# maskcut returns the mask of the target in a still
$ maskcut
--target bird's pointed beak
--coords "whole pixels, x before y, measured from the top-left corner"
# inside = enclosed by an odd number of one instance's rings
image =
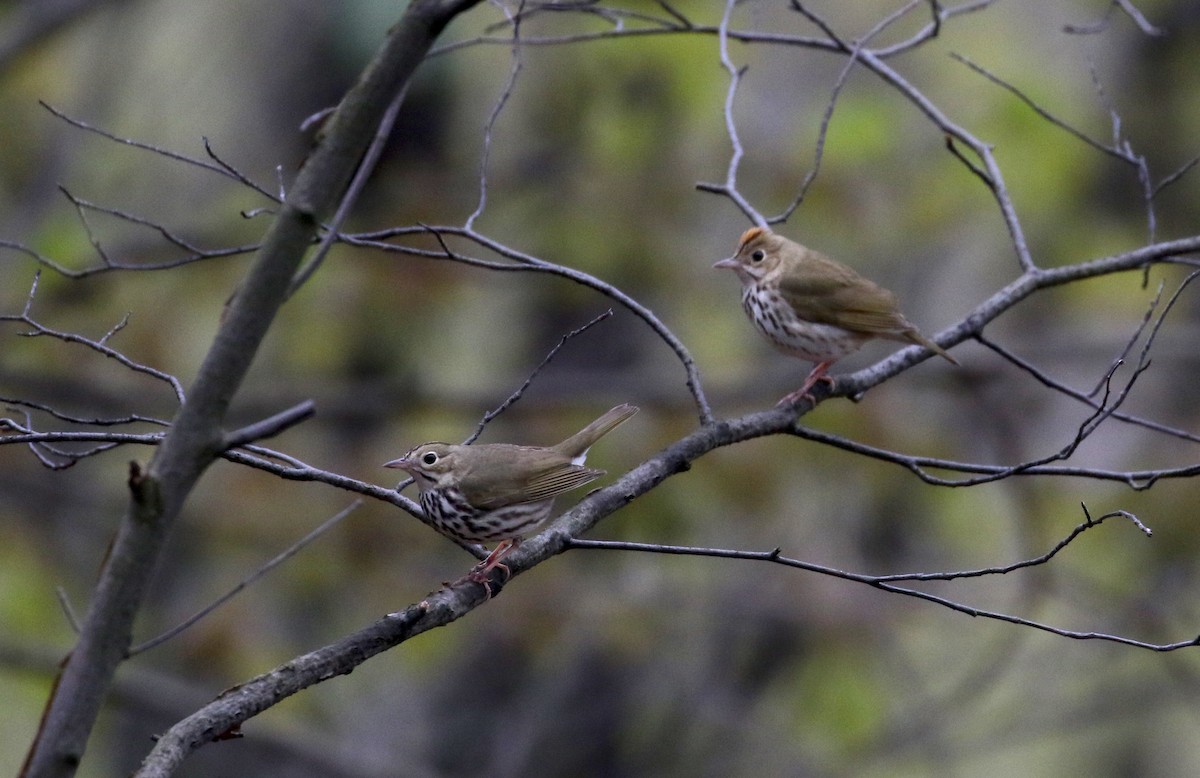
[[[712,265],[713,268],[721,268],[736,269],[739,265],[736,257],[730,257],[718,261]]]
[[[401,469],[409,472],[411,468],[411,463],[407,457],[402,457],[383,464],[384,468]]]

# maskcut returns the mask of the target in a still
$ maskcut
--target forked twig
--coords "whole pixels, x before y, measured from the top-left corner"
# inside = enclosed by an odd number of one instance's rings
[[[780,547],[765,552],[573,538],[565,540],[565,547],[573,549],[611,550],[757,561],[789,567],[870,586],[886,592],[922,600],[969,616],[1008,623],[1078,640],[1095,640],[1115,643],[1158,652],[1167,652],[1200,646],[1200,637],[1178,642],[1156,644],[1123,636],[1100,632],[1071,630],[1004,612],[978,608],[952,599],[909,587],[896,585],[902,581],[945,581],[1007,574],[1047,563],[1085,532],[1111,518],[1124,518],[1130,521],[1146,536],[1151,536],[1150,530],[1133,514],[1119,509],[1094,519],[1083,505],[1086,520],[1041,556],[1004,566],[943,573],[927,573],[884,575],[856,573],[784,556]]]

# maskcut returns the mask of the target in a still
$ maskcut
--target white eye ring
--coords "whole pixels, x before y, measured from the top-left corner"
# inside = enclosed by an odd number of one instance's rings
[[[760,249],[754,251],[751,256],[752,262],[757,263],[763,261],[765,258],[765,252]]]
[[[428,452],[421,457],[421,461],[424,465],[429,466],[437,463],[438,459],[438,455],[434,452]]]

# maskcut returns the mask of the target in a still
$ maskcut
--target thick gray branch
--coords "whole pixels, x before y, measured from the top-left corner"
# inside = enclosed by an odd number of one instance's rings
[[[110,688],[114,673],[129,650],[133,622],[145,595],[164,542],[184,501],[204,471],[222,452],[224,435],[221,428],[230,402],[241,383],[321,222],[331,215],[354,174],[387,107],[411,77],[446,23],[479,0],[415,0],[388,36],[384,46],[319,134],[318,140],[232,302],[194,384],[146,472],[134,466],[130,480],[131,498],[83,625],[80,637],[63,669],[23,774],[40,778],[72,776],[80,763],[91,729]]]

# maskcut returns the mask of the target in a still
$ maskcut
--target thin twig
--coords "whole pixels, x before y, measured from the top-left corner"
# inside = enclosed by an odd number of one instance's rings
[[[1200,164],[1200,156],[1193,158],[1179,167],[1178,169],[1161,179],[1153,191],[1155,197],[1165,188],[1175,183],[1194,168],[1198,164]]]
[[[39,323],[31,316],[31,310],[41,273],[36,273],[23,312],[20,316],[0,314],[0,321],[15,321],[24,323],[33,328],[31,331],[20,333],[26,337],[49,337],[66,343],[82,345],[112,360],[133,371],[147,375],[166,383],[171,387],[181,405],[185,400],[184,390],[180,381],[174,376],[162,371],[134,361],[123,354],[100,341],[92,340],[78,334],[54,330]]]
[[[745,152],[740,139],[734,114],[734,102],[741,80],[745,73],[745,68],[739,68],[733,62],[729,53],[729,25],[732,12],[738,0],[726,0],[725,9],[718,30],[718,41],[721,64],[729,74],[729,82],[724,103],[723,112],[727,136],[731,145],[731,155],[727,166],[725,182],[721,185],[703,183],[697,184],[697,190],[718,193],[727,197],[755,224],[764,228],[768,226],[767,220],[739,191],[737,182],[738,170]]]
[[[333,245],[339,239],[339,233],[371,175],[375,172],[375,165],[390,136],[401,106],[407,93],[409,82],[404,83],[382,116],[371,140],[348,186],[339,201],[338,206],[331,220],[326,224],[317,249],[295,275],[287,292],[289,298],[305,284],[320,267]]]
[[[613,550],[720,558],[767,562],[867,585],[891,593],[923,600],[969,616],[1004,622],[1045,632],[1070,639],[1105,641],[1158,652],[1166,652],[1200,646],[1200,637],[1172,643],[1157,644],[1113,634],[1071,630],[1002,612],[983,609],[916,589],[896,585],[895,581],[942,581],[962,578],[1005,574],[1012,571],[1044,564],[1085,531],[1109,518],[1123,517],[1133,522],[1144,534],[1149,535],[1149,531],[1136,517],[1126,511],[1114,511],[1094,520],[1083,507],[1087,519],[1047,553],[1039,557],[1003,567],[948,573],[877,576],[851,572],[784,556],[779,548],[764,552],[571,538],[564,540],[564,546],[569,549]]]
[[[649,326],[654,333],[675,353],[685,370],[687,385],[698,408],[701,424],[712,423],[713,415],[702,386],[698,369],[687,347],[649,308],[617,287],[581,271],[534,257],[514,249],[479,233],[462,227],[422,225],[418,227],[395,228],[366,235],[346,237],[346,241],[354,245],[367,246],[384,251],[435,259],[448,259],[475,267],[507,272],[539,272],[560,276],[603,294],[631,312]],[[509,261],[496,262],[468,256],[451,250],[444,239],[447,234],[467,239]],[[419,233],[429,233],[435,236],[441,248],[440,252],[425,250],[388,242],[385,238],[408,236]]]
[[[281,187],[278,192],[272,192],[265,187],[260,185],[233,165],[217,154],[208,137],[204,136],[202,140],[206,154],[218,165],[237,181],[248,188],[258,193],[269,200],[279,203],[284,202],[284,194]],[[280,169],[277,165],[276,170]]]
[[[226,434],[223,443],[225,449],[236,448],[260,440],[272,437],[312,417],[315,413],[315,403],[311,400],[305,400],[299,404],[267,418]]]
[[[1073,388],[1049,376],[1044,370],[982,334],[975,338],[981,344],[1032,377],[1041,384],[1064,395],[1095,408],[1099,407],[1099,403],[1092,399],[1093,395]],[[1149,419],[1118,411],[1111,414],[1112,419],[1192,442],[1200,443],[1199,435]]]
[[[531,372],[520,386],[499,405],[485,414],[472,434],[463,441],[463,445],[468,445],[476,441],[489,423],[518,401],[545,367],[549,364],[563,347],[573,338],[584,333],[592,327],[609,318],[613,315],[613,311],[608,309],[585,324],[563,335],[557,343]]]
[[[862,37],[849,46],[850,54],[837,79],[832,90],[824,112],[815,145],[813,166],[806,175],[796,196],[788,206],[779,214],[768,219],[769,225],[785,222],[803,202],[809,189],[818,175],[823,157],[828,131],[838,99],[852,72],[858,61],[860,51],[889,25],[903,17],[919,4],[922,0],[910,0],[909,4],[886,16]],[[836,37],[820,18],[812,14],[798,2],[793,2],[793,7],[808,18],[818,22],[822,29],[828,30],[827,34],[840,45],[846,45]],[[938,4],[933,2],[935,19],[940,18]]]
[[[59,586],[55,588],[55,593],[63,613],[73,633],[78,635],[80,631],[80,622],[67,594],[63,587]]]
[[[245,578],[226,593],[179,624],[151,639],[130,648],[127,655],[131,657],[160,645],[177,636],[217,609],[279,565],[286,561],[344,519],[362,504],[360,500],[356,500],[348,506],[331,517]]]
[[[1096,22],[1089,24],[1068,24],[1063,26],[1063,31],[1069,34],[1076,34],[1089,35],[1103,33],[1109,28],[1114,10],[1119,9],[1129,17],[1144,34],[1158,37],[1166,35],[1166,31],[1151,24],[1141,12],[1128,0],[1112,0],[1102,17]]]
[[[525,5],[525,0],[520,0],[516,13],[510,13],[508,9],[501,4],[502,11],[511,23],[512,33],[511,65],[507,81],[484,126],[483,133],[483,141],[479,169],[479,198],[475,209],[467,219],[464,226],[469,230],[473,229],[475,221],[481,216],[487,206],[488,180],[488,165],[491,153],[494,128],[514,90],[523,65],[520,34],[521,20]]]
[[[43,100],[38,100],[39,104],[50,113],[70,125],[105,138],[116,143],[151,152],[160,156],[185,163],[220,175],[237,179],[221,166],[215,165],[202,160],[147,143],[120,136],[73,117],[59,110]]]
[[[1085,532],[1112,518],[1126,518],[1149,538],[1153,533],[1134,515],[1127,511],[1117,510],[1093,519],[1085,504],[1080,504],[1086,518],[1048,551],[1038,556],[1005,565],[956,571],[887,574],[879,575],[850,572],[784,556],[780,547],[767,552],[730,549],[574,538],[567,542],[567,548],[618,550],[768,561],[799,569],[871,585],[904,581],[952,581],[973,578],[1006,575],[1019,570],[1040,566],[1049,562]]]
[[[58,420],[70,423],[91,426],[117,426],[138,423],[146,423],[161,426],[168,426],[169,422],[163,419],[136,414],[131,414],[119,417],[78,416],[61,411],[45,403],[24,399],[5,396],[0,396],[0,403],[27,408],[44,413]]]

